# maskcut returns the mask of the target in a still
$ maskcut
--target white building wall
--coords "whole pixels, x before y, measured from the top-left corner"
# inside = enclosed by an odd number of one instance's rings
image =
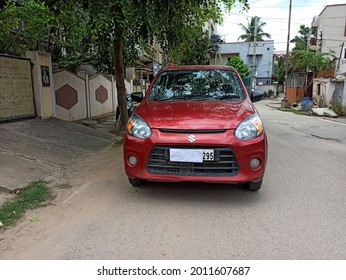
[[[60,89],[66,85],[68,85],[74,89],[77,93],[78,101],[72,108],[68,109],[62,107],[56,104],[55,108],[56,112],[56,117],[63,120],[72,121],[83,119],[87,118],[87,104],[86,97],[85,80],[70,72],[66,71],[59,71],[54,73],[53,77],[54,79],[54,86],[55,94]]]
[[[336,66],[336,74],[346,73],[346,38],[345,34],[346,30],[346,4],[341,4],[339,5],[330,5],[326,6],[319,16],[318,21],[318,29],[319,31],[317,35],[318,43],[322,53],[326,53],[330,52],[330,50],[334,51],[336,56],[339,60]]]
[[[74,121],[89,118],[96,118],[108,114],[115,113],[118,102],[116,85],[113,76],[109,76],[97,75],[90,77],[85,73],[80,72],[78,76],[70,72],[64,70],[60,70],[54,73],[54,89],[55,99],[59,98],[59,102],[57,102],[55,107],[56,113],[56,117],[68,121]],[[132,87],[131,83],[125,80],[125,86],[128,93],[132,93]],[[74,97],[76,93],[77,98]]]
[[[90,116],[93,117],[102,115],[110,112],[114,112],[114,108],[113,104],[114,98],[112,95],[114,94],[114,90],[112,88],[112,82],[105,78],[104,76],[100,75],[95,75],[89,79],[89,83],[90,103]],[[99,100],[98,102],[96,95],[96,91],[100,89],[100,87],[103,87],[107,92],[107,98],[102,104]]]
[[[219,54],[221,54],[211,61],[212,64],[221,65],[226,65],[228,60],[232,55],[239,54],[240,58],[249,66],[250,72],[253,62],[253,50],[254,42],[236,42],[234,43],[227,43],[219,44],[220,49]],[[257,73],[257,77],[271,77],[273,74],[273,66],[274,44],[274,40],[269,40],[267,41],[261,41],[256,43],[256,57]]]
[[[346,108],[346,84],[344,79],[336,80],[338,79],[324,78],[315,78],[313,85],[313,99],[316,104],[320,107],[327,107],[331,105],[336,101],[341,102],[342,106]]]

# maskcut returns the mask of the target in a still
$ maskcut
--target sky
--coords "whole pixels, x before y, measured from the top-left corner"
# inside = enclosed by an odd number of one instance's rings
[[[252,16],[259,16],[263,22],[267,22],[263,29],[264,32],[271,34],[271,38],[274,42],[275,51],[285,51],[287,46],[288,30],[289,8],[290,0],[247,0],[250,4],[250,9],[246,12],[240,13],[239,4],[235,6],[229,14],[224,16],[224,21],[223,25],[217,27],[218,34],[227,42],[237,42],[238,37],[245,33],[238,25],[240,22],[246,26],[248,25],[247,19],[250,20]],[[292,0],[291,23],[290,40],[299,34],[299,26],[303,24],[310,27],[314,16],[319,15],[326,5],[342,4],[346,4],[346,0]],[[294,48],[294,44],[290,44],[290,49]]]

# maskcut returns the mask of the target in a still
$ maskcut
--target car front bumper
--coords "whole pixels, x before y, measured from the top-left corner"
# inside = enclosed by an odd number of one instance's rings
[[[228,130],[220,133],[179,133],[163,132],[157,129],[153,129],[151,136],[144,140],[136,138],[128,134],[125,135],[124,150],[124,157],[125,171],[128,177],[133,178],[143,179],[151,181],[172,182],[190,181],[222,183],[239,183],[260,181],[264,175],[267,158],[267,140],[265,132],[260,136],[251,140],[239,140],[234,135],[234,130]],[[213,174],[204,174],[194,175],[193,173],[187,174],[172,174],[168,172],[153,173],[148,167],[148,162],[152,149],[157,146],[192,148],[192,149],[201,147],[208,148],[222,147],[231,149],[237,162],[238,171],[231,175]],[[258,159],[260,164],[257,168],[253,169],[250,166],[250,161],[255,158]],[[129,156],[135,156],[137,160],[136,164],[132,165],[129,160]],[[192,134],[195,136],[196,140],[192,143],[188,142],[188,137]]]

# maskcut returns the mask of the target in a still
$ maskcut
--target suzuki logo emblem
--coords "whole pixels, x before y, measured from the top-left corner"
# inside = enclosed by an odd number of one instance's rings
[[[187,138],[190,143],[191,141],[191,143],[195,141],[196,139],[197,138],[193,135],[189,135],[191,136],[187,136],[189,137]]]

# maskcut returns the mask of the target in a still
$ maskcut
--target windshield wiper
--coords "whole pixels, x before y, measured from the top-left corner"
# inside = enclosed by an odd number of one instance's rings
[[[191,95],[190,98],[191,100],[198,101],[208,100],[209,98],[210,97],[204,94],[193,94],[195,95]]]
[[[218,96],[214,96],[215,99],[223,100],[228,99],[239,99],[242,97],[237,94],[224,94],[226,95]]]
[[[174,96],[165,98],[154,99],[154,101],[168,101],[181,100],[185,100],[186,98],[186,96]]]
[[[199,100],[201,96],[185,95],[181,95],[179,96],[174,96],[165,98],[155,99],[153,100],[156,101],[167,101],[184,100],[196,100],[195,98],[197,97]]]

